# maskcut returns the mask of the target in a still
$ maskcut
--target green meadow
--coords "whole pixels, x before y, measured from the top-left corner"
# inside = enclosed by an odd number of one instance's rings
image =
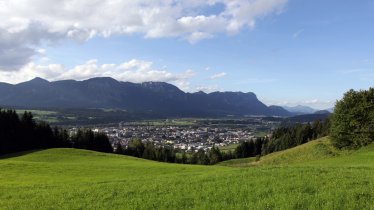
[[[331,146],[328,138],[324,138],[284,151],[265,156],[256,161],[256,158],[227,161],[215,166],[182,165],[162,163],[113,154],[108,154],[76,149],[52,149],[30,152],[0,158],[0,209],[7,209],[374,209],[374,145],[355,151],[338,151]]]
[[[59,122],[58,112],[56,111],[38,110],[32,110],[18,109],[16,110],[17,114],[21,115],[25,112],[32,112],[32,113],[34,116],[35,120],[48,122],[49,123],[55,123]]]

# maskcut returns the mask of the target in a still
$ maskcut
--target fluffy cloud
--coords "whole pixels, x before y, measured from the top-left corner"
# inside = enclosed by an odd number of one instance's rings
[[[265,104],[270,105],[287,106],[291,106],[291,107],[300,105],[312,107],[312,108],[321,110],[330,108],[335,106],[335,101],[330,100],[326,100],[314,99],[302,101],[280,101],[269,99],[263,98],[265,99],[261,99]]]
[[[227,75],[225,72],[220,72],[222,73],[218,73],[211,76],[210,79],[213,79],[211,80],[221,78]]]
[[[202,91],[206,93],[212,93],[210,92],[220,91],[220,89],[217,85],[214,85],[210,86],[199,86],[195,88],[197,92],[198,91]]]
[[[70,69],[66,69],[63,65],[59,64],[39,65],[32,63],[30,63],[25,66],[19,71],[6,71],[0,72],[0,77],[4,81],[12,83],[17,83],[29,80],[35,77],[41,77],[52,81],[54,80],[71,79],[82,80],[94,77],[112,77],[121,81],[127,81],[139,83],[139,82],[154,81],[167,82],[172,83],[184,90],[189,90],[189,84],[188,80],[195,75],[194,71],[190,70],[177,74],[164,70],[158,70],[153,68],[151,62],[134,59],[120,64],[99,64],[97,60],[90,60],[80,65],[78,65]]]
[[[245,28],[251,28],[255,26],[256,19],[280,11],[288,0],[210,0],[206,1],[196,0],[181,1],[177,0],[124,0],[120,1],[112,0],[61,0],[57,1],[43,0],[0,0],[0,66],[2,70],[14,70],[29,62],[33,55],[38,54],[35,50],[41,42],[54,42],[61,39],[69,38],[81,41],[85,41],[96,36],[107,37],[114,35],[142,34],[145,38],[172,37],[181,37],[192,43],[212,37],[218,33],[234,34]],[[218,5],[222,5],[223,10],[217,10],[212,14],[205,12]]]
[[[335,102],[330,100],[325,100],[327,101],[317,99],[314,99],[310,100],[302,101],[300,104],[313,107],[318,107],[316,108],[323,107],[330,108],[334,106],[335,104]]]

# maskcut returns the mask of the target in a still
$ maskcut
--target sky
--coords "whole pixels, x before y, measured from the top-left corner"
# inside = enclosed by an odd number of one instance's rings
[[[168,82],[187,92],[239,91],[255,93],[259,99],[268,105],[305,105],[318,109],[330,108],[349,89],[367,89],[374,86],[374,1],[370,0],[236,0],[64,0],[57,1],[43,0],[0,0],[0,81],[14,84],[39,77],[52,81],[67,79],[83,80],[94,77],[112,77],[121,81],[139,82],[152,81]]]

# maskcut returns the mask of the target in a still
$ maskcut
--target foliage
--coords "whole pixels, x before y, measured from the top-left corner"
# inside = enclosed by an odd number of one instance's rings
[[[209,160],[209,164],[215,164],[222,161],[223,159],[220,149],[217,147],[212,147],[214,148],[210,149],[207,155],[207,156]]]
[[[103,152],[114,152],[107,136],[101,133],[94,133],[90,130],[80,130],[74,135],[70,136],[67,130],[55,128],[52,129],[46,122],[37,122],[35,121],[31,112],[25,112],[20,119],[15,110],[0,110],[0,154],[5,154],[38,149],[65,147],[71,147],[91,150]]]
[[[144,143],[139,139],[134,139],[129,142],[127,147],[121,152],[117,152],[115,153],[122,154],[142,158],[150,160],[154,160],[162,162],[176,163],[187,164],[197,164],[204,165],[215,164],[225,159],[225,158],[232,159],[232,154],[229,156],[221,152],[218,147],[214,147],[206,152],[201,149],[187,156],[186,152],[183,151],[180,156],[176,155],[179,151],[170,146],[166,145],[162,146],[156,146],[151,142],[148,141]]]
[[[91,130],[89,129],[83,130],[79,129],[76,133],[71,136],[71,140],[73,148],[85,149],[90,150],[102,152],[109,152],[107,153],[113,152],[113,149],[108,138],[105,134],[101,133],[95,133]]]
[[[327,136],[329,132],[330,126],[330,120],[326,119],[325,121],[316,120],[311,125],[310,123],[304,124],[297,124],[293,126],[287,127],[281,127],[273,131],[272,135],[270,139],[265,139],[263,144],[261,153],[264,155],[271,153],[288,149],[303,144],[321,137]]]
[[[43,122],[34,122],[33,115],[29,112],[25,112],[20,119],[17,113],[13,110],[0,110],[0,154],[4,154],[18,152],[27,150],[31,150],[47,148],[62,147],[69,147],[70,145],[67,139],[67,135],[65,131],[62,131],[56,128],[52,129],[49,125]]]
[[[332,123],[331,134],[334,146],[338,148],[358,148],[369,144],[374,141],[374,88],[370,88],[369,90],[355,91],[351,90],[344,94],[343,100],[337,101],[334,112],[332,116]]]
[[[255,141],[251,140],[242,142],[237,146],[234,152],[230,150],[222,153],[218,147],[214,146],[206,151],[202,149],[197,150],[192,152],[187,156],[186,152],[177,150],[170,146],[165,145],[163,146],[156,146],[151,142],[148,141],[144,143],[139,139],[135,139],[131,140],[126,148],[122,151],[123,147],[119,144],[115,147],[120,148],[118,153],[118,148],[116,151],[117,154],[123,154],[136,157],[163,162],[179,163],[186,164],[213,165],[225,160],[231,160],[229,159],[252,157],[261,154],[262,145],[264,141],[264,138],[257,138]],[[182,155],[175,155],[179,153]]]
[[[114,153],[119,154],[124,154],[124,150],[122,144],[118,142],[116,145],[114,152]]]

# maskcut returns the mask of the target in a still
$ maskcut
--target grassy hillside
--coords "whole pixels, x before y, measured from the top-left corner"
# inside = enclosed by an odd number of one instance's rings
[[[312,141],[294,148],[283,151],[272,153],[268,155],[262,157],[256,161],[256,158],[252,158],[236,159],[223,162],[219,164],[224,166],[243,167],[258,165],[283,165],[294,164],[299,163],[304,165],[312,161],[321,160],[328,158],[334,157],[338,157],[344,155],[348,155],[350,151],[340,151],[336,149],[332,146],[328,137],[327,137]]]
[[[208,209],[325,209],[369,209],[374,207],[374,150],[372,146],[353,153],[345,154],[330,149],[328,140],[324,139],[284,152],[288,157],[279,153],[263,158],[253,167],[241,168],[218,166],[198,166],[161,163],[123,156],[71,149],[53,149],[33,152],[14,157],[0,158],[0,209],[166,209],[185,209],[189,208]],[[299,155],[310,151],[316,152],[308,155]],[[296,157],[296,162],[290,157]],[[313,159],[318,156],[317,160]]]

